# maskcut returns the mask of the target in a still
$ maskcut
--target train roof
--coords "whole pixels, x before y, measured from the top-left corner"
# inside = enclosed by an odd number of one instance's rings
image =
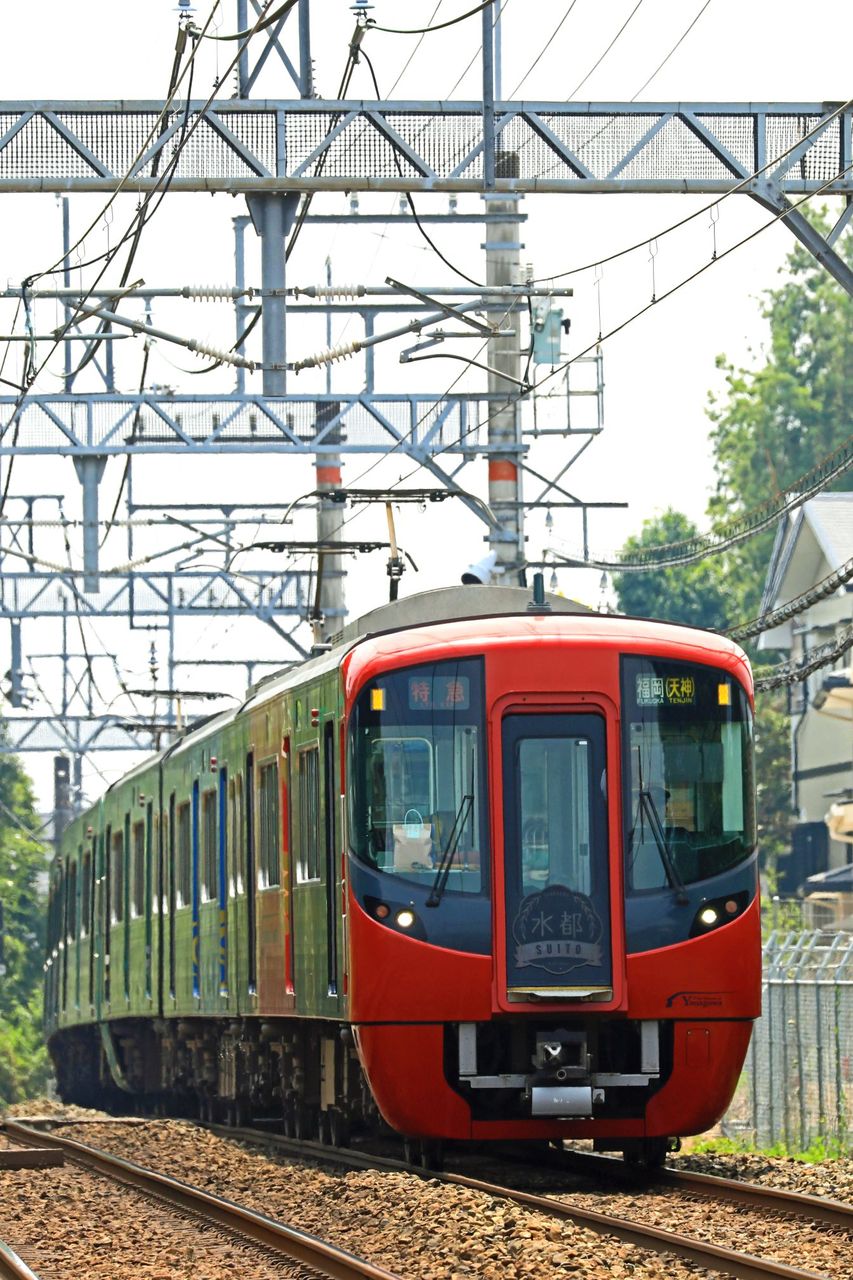
[[[157,760],[182,754],[230,724],[243,711],[263,704],[284,691],[336,668],[349,651],[368,640],[400,634],[402,648],[409,648],[402,633],[453,623],[526,618],[544,612],[542,606],[533,606],[531,587],[466,585],[428,591],[382,605],[353,620],[331,637],[331,648],[264,678],[249,689],[241,705],[212,715],[188,727],[177,741],[163,751],[148,757],[121,779],[121,783],[148,770]],[[602,614],[576,601],[546,592],[545,603],[549,617],[573,615],[583,620],[581,629],[588,634],[597,623],[607,633],[630,633],[634,639],[651,638],[651,628],[659,639],[669,629],[673,639],[689,643],[685,632],[694,634],[698,646],[714,635],[678,623]],[[713,646],[716,651],[728,647],[724,637],[714,636]],[[729,641],[733,653],[739,648]]]
[[[251,688],[243,707],[258,705],[279,692],[304,682],[306,678],[322,675],[339,664],[344,655],[361,641],[379,636],[455,621],[474,621],[479,619],[529,616],[533,593],[530,587],[466,585],[432,590],[384,604],[355,619],[330,637],[331,649],[283,671],[270,673]],[[545,600],[550,612],[560,614],[593,615],[595,611],[577,601],[546,593]]]

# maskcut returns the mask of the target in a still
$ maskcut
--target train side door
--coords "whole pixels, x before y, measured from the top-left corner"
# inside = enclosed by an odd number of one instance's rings
[[[606,1001],[612,997],[613,976],[610,922],[610,892],[605,785],[605,721],[597,714],[507,714],[502,725],[504,834],[506,993],[510,1001],[540,1000],[547,997]]]
[[[294,971],[297,1006],[301,1012],[334,1016],[338,1011],[337,938],[337,903],[339,888],[335,811],[339,789],[336,782],[335,737],[334,721],[330,717],[322,730],[317,725],[314,736],[296,747],[293,773],[294,853],[295,882],[293,895]]]

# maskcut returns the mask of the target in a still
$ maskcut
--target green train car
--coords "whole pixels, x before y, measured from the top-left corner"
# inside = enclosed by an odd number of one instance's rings
[[[45,1023],[61,1096],[89,1105],[117,1102],[122,1091],[194,1113],[239,1116],[249,1099],[255,1111],[282,1107],[295,1132],[315,1126],[320,1109],[329,1117],[329,1099],[340,1097],[351,1116],[373,1109],[350,1040],[340,1034],[346,1011],[346,974],[343,964],[341,752],[343,716],[339,653],[318,657],[253,689],[242,706],[190,728],[175,744],[110,787],[100,801],[69,824],[51,869]]]

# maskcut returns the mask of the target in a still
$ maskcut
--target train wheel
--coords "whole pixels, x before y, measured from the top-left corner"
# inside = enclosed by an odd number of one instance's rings
[[[295,1120],[296,1104],[292,1096],[285,1099],[283,1106],[283,1132],[285,1137],[292,1138],[296,1136],[296,1125]]]
[[[640,1169],[651,1170],[663,1167],[670,1144],[669,1138],[639,1139],[623,1150],[623,1159],[628,1165]]]
[[[317,1116],[317,1140],[324,1145],[331,1145],[331,1136],[329,1111],[320,1111]]]
[[[297,1103],[294,1114],[294,1136],[301,1141],[313,1140],[316,1136],[316,1111],[311,1107],[305,1104]]]
[[[443,1144],[437,1140],[422,1140],[420,1144],[420,1153],[418,1162],[423,1169],[438,1172],[443,1169],[444,1159]]]
[[[327,1110],[330,1142],[333,1147],[346,1147],[350,1140],[350,1128],[348,1119],[342,1111],[335,1106]]]
[[[420,1143],[415,1139],[403,1137],[403,1158],[406,1163],[412,1165],[418,1165],[420,1158]]]

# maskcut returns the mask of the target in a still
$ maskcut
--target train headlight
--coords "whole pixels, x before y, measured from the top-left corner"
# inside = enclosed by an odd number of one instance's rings
[[[408,909],[403,909],[396,914],[395,921],[398,927],[409,930],[415,922],[416,918],[414,912]]]
[[[751,893],[744,891],[740,891],[729,896],[704,902],[695,914],[689,937],[698,937],[734,920],[746,909],[751,899]]]

